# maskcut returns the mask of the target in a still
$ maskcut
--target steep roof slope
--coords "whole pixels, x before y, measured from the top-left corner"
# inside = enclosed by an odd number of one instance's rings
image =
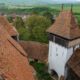
[[[74,72],[79,76],[80,79],[80,49],[77,49],[72,56],[68,62],[68,65],[73,71]]]
[[[19,41],[20,44],[28,54],[28,57],[34,59],[38,59],[38,60],[46,62],[48,59],[48,45],[44,43],[41,43],[33,41]]]
[[[18,33],[14,26],[12,26],[4,16],[0,16],[0,24],[3,25],[3,26],[8,32],[10,36],[14,36],[19,34]]]
[[[47,31],[47,32],[60,36],[65,38],[68,39],[80,38],[80,30],[78,25],[72,12],[70,11],[62,11],[57,18],[55,22]]]
[[[27,56],[25,52],[20,46],[17,42],[10,37],[7,32],[1,24],[0,27],[0,76],[3,75],[1,76],[7,80],[34,80],[34,79],[31,68],[29,64],[26,56]]]

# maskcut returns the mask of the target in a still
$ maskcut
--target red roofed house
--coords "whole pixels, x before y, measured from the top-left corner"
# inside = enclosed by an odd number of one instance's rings
[[[55,22],[47,31],[49,35],[49,54],[48,58],[49,68],[49,72],[52,72],[53,70],[58,74],[59,78],[62,76],[64,76],[66,79],[66,77],[68,73],[67,74],[68,70],[68,67],[66,65],[68,61],[68,60],[72,58],[71,56],[75,54],[76,53],[74,53],[76,49],[80,47],[80,30],[74,15],[73,14],[72,10],[68,11],[61,11]],[[80,71],[80,68],[78,68],[79,69]],[[80,58],[79,59],[80,61]]]
[[[2,17],[0,17],[0,80],[34,80],[34,77],[32,73],[32,69],[30,65],[29,64],[26,53],[25,52],[19,44],[13,39],[11,37],[13,34],[16,35],[12,29],[6,26],[7,24],[6,25],[5,21],[4,22],[3,24],[3,21],[1,21],[1,19],[2,18],[2,20],[5,20],[4,19],[3,18],[3,17]],[[11,30],[12,30],[12,31],[8,31],[8,28]]]
[[[4,16],[0,16],[0,24],[3,25],[3,26],[8,32],[11,37],[16,40],[19,40],[19,34],[15,28],[16,27],[12,26]]]

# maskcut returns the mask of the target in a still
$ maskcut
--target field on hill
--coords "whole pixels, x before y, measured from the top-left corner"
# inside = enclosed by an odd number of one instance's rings
[[[55,15],[59,14],[60,10],[61,12],[62,6],[61,4],[52,4],[54,5],[50,4],[49,5],[41,6],[35,6],[30,9],[33,11],[37,11],[39,13],[46,11],[48,11],[52,13],[53,14],[57,14]],[[73,4],[72,7],[74,15],[77,17],[79,24],[80,22],[80,4]],[[64,10],[70,10],[71,8],[71,4],[65,4],[64,6]]]
[[[14,12],[18,14],[23,13],[21,14],[26,13],[24,14],[29,13],[33,11],[37,11],[39,13],[46,11],[49,11],[55,13],[59,12],[61,10],[61,6],[63,5],[59,4],[52,4],[54,5],[50,4],[46,4],[48,5],[38,5],[40,6],[37,5],[33,6],[35,5],[31,6],[27,6],[26,8],[19,8],[21,7],[17,8],[12,8],[10,9],[4,6],[3,9],[1,6],[0,9],[0,13],[2,13],[7,14],[5,13],[9,14],[14,13]],[[73,6],[73,10],[75,15],[80,15],[80,4],[74,4]],[[71,9],[71,5],[70,4],[65,4],[64,7],[65,10],[69,9],[67,10]]]
[[[61,4],[58,4],[54,5],[49,5],[47,6],[53,9],[61,10],[62,6]],[[73,7],[73,11],[79,13],[80,13],[80,4],[74,4],[72,5]],[[71,5],[72,4],[65,4],[64,7],[65,10],[67,10],[71,9]]]
[[[6,14],[11,13],[9,14],[16,12],[14,13],[21,14],[27,14],[28,12],[28,14],[36,12],[36,13],[41,14],[45,12],[46,11],[51,12],[54,16],[54,14],[57,15],[58,15],[61,10],[62,6],[61,4],[52,4],[54,5],[50,4],[46,4],[48,5],[41,5],[37,6],[39,5],[32,6],[28,6],[30,7],[26,6],[28,7],[23,9],[21,8],[14,9],[16,8],[12,9],[3,9],[2,12],[4,13],[8,13]],[[80,21],[80,4],[73,4],[73,11],[76,16],[78,20],[79,23]],[[71,8],[71,4],[65,4],[64,6],[64,10],[70,10]]]

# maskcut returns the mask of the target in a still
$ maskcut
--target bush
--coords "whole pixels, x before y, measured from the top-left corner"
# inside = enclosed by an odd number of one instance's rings
[[[44,63],[40,63],[33,61],[29,63],[35,68],[35,69],[37,73],[38,80],[53,80],[50,75],[46,70],[46,65]]]

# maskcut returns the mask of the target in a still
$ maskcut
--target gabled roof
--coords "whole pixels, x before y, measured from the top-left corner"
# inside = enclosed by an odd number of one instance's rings
[[[20,44],[23,48],[28,54],[28,57],[34,59],[36,59],[40,61],[46,62],[48,59],[48,44],[38,42],[32,41],[19,41]]]
[[[74,71],[76,75],[80,78],[80,49],[77,49],[73,54],[69,61],[68,60],[68,65],[73,71],[73,73]]]
[[[34,80],[31,68],[28,62],[27,56],[25,52],[17,42],[10,37],[10,36],[3,26],[4,25],[0,25],[0,75],[4,75],[2,76],[6,79],[4,80]]]
[[[47,31],[48,32],[62,37],[67,39],[71,39],[80,38],[80,30],[76,20],[72,12],[70,11],[64,11],[60,12],[60,13],[55,22]]]
[[[4,16],[0,16],[0,24],[3,25],[3,26],[8,32],[10,36],[14,36],[18,35],[18,33],[14,26],[12,26]]]

